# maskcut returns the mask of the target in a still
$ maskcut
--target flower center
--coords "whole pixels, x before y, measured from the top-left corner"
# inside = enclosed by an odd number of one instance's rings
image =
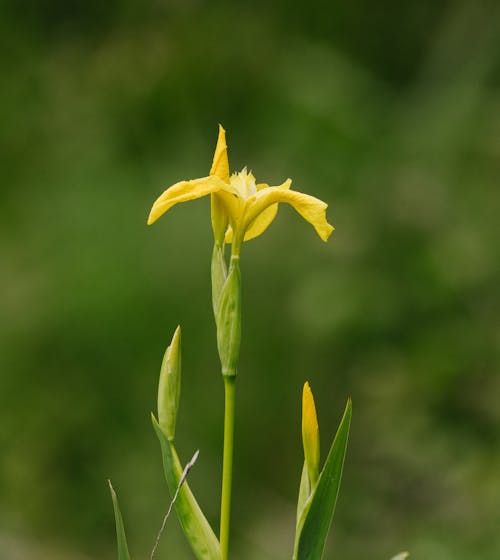
[[[230,183],[236,192],[236,193],[241,199],[245,200],[257,193],[255,178],[252,173],[248,173],[246,167],[238,173],[233,173],[230,178]]]

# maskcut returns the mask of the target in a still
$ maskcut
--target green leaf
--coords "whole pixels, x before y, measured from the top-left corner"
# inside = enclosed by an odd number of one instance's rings
[[[194,554],[198,560],[221,560],[220,544],[190,489],[188,483],[184,482],[179,490],[175,506],[176,512],[186,537],[191,546]],[[182,477],[183,469],[173,443],[167,437],[157,422],[156,418],[152,415],[153,426],[160,441],[165,475],[170,494],[174,496]]]
[[[293,560],[321,560],[332,520],[339,490],[346,451],[352,412],[352,406],[349,398],[345,411],[319,479],[304,507],[297,528]]]
[[[298,527],[301,517],[303,511],[307,500],[310,494],[310,485],[307,465],[306,461],[304,461],[301,478],[297,507],[297,512],[296,527]]]
[[[405,560],[409,557],[409,553],[407,552],[401,552],[392,558],[391,560]]]
[[[130,557],[128,549],[124,526],[123,521],[118,502],[117,496],[112,486],[111,481],[108,481],[112,498],[115,518],[117,538],[118,550],[118,560],[130,560]]]

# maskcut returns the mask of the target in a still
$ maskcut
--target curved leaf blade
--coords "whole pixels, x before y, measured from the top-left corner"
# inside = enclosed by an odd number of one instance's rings
[[[112,498],[115,518],[117,538],[118,550],[118,560],[130,560],[130,557],[128,549],[123,520],[120,510],[116,493],[109,479],[108,482]]]
[[[297,530],[294,554],[294,560],[318,560],[322,557],[328,534],[332,521],[340,486],[344,461],[346,453],[348,437],[352,413],[352,406],[350,398],[347,403],[346,408],[319,479],[303,509]]]
[[[191,546],[194,554],[198,560],[221,560],[220,544],[189,487],[185,480],[179,489],[175,505],[176,512],[186,537]],[[183,469],[173,443],[167,437],[157,422],[156,418],[152,415],[153,426],[160,441],[164,467],[164,473],[171,496],[173,496],[178,488],[183,474]]]
[[[304,508],[305,507],[310,494],[310,485],[308,473],[307,464],[304,460],[301,477],[298,500],[297,505],[296,524],[296,528],[298,528]]]

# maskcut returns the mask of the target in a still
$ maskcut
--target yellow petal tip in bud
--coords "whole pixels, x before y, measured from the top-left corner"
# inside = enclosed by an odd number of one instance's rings
[[[310,387],[309,382],[306,381],[303,388],[303,426],[305,430],[309,433],[314,433],[319,431],[315,404],[313,395]]]
[[[310,480],[312,486],[317,480],[319,471],[320,451],[319,430],[315,405],[313,395],[309,384],[307,381],[303,387],[302,410],[302,433],[304,453]]]

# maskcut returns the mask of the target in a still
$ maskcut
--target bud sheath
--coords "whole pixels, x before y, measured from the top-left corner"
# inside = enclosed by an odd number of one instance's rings
[[[160,426],[169,440],[173,442],[175,435],[175,427],[180,395],[181,379],[181,329],[179,325],[174,334],[170,345],[165,352],[161,368],[158,391],[158,418]]]
[[[218,349],[223,375],[231,377],[236,375],[239,355],[241,331],[241,280],[239,264],[239,259],[232,258],[228,275],[221,292],[216,315]]]
[[[211,267],[212,289],[212,297],[213,309],[216,320],[217,320],[218,309],[221,295],[227,276],[227,268],[224,256],[224,249],[222,245],[215,243],[213,249]]]

